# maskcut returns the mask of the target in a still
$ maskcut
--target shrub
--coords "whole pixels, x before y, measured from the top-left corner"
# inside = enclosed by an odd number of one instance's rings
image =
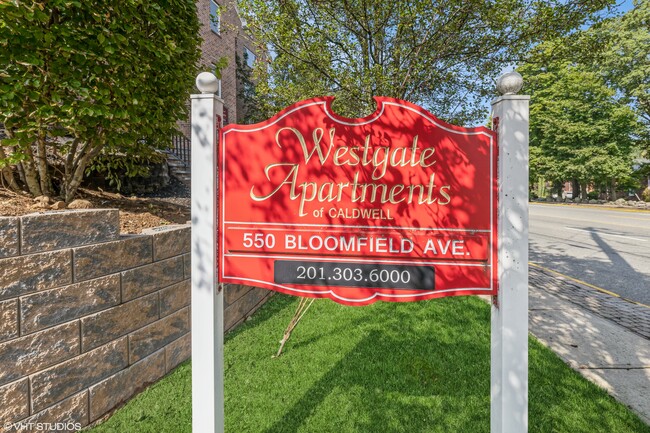
[[[150,155],[156,148],[166,145],[178,119],[186,117],[186,103],[195,77],[199,54],[199,25],[194,0],[177,0],[163,3],[134,1],[106,2],[58,0],[38,0],[29,2],[13,1],[0,2],[0,123],[4,124],[8,137],[0,143],[0,168],[17,164],[27,190],[34,196],[59,194],[71,202],[90,162],[101,154]],[[52,157],[64,166],[55,172],[51,166]],[[52,182],[52,171],[61,177]],[[54,184],[61,188],[54,192]]]

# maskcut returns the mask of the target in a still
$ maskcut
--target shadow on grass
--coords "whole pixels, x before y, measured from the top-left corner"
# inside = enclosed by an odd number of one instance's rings
[[[489,432],[489,312],[476,305],[477,300],[439,300],[414,304],[377,304],[361,309],[340,306],[328,301],[318,301],[287,344],[285,353],[280,359],[255,361],[255,370],[231,362],[234,370],[247,369],[233,374],[241,380],[246,377],[250,389],[229,390],[241,397],[242,393],[265,392],[269,401],[261,402],[252,396],[243,398],[246,414],[230,414],[229,430],[235,431],[294,432],[338,431],[343,432],[397,432],[454,431]],[[466,332],[466,325],[481,320],[486,326]],[[248,411],[267,413],[257,421],[250,419]]]
[[[466,343],[450,345],[441,342],[434,337],[411,340],[405,345],[403,340],[390,337],[379,331],[373,331],[361,341],[303,394],[299,401],[268,429],[265,433],[286,432],[309,431],[308,423],[317,410],[340,412],[331,417],[330,431],[387,432],[403,432],[428,431],[427,426],[453,425],[456,431],[488,432],[489,420],[489,385],[480,369],[486,367],[485,362],[474,365],[467,365],[453,360],[464,353],[487,356],[485,348]]]
[[[264,338],[254,338],[245,342],[243,337],[251,337],[242,329],[242,341],[233,340],[228,350],[239,351],[237,346],[256,341],[257,346],[232,364],[233,370],[227,373],[227,431],[276,433],[321,432],[450,432],[487,433],[490,429],[490,330],[490,311],[488,305],[473,298],[449,298],[410,304],[377,303],[361,309],[341,306],[328,301],[317,301],[289,341],[281,358],[272,360],[270,356],[277,347],[265,348]],[[650,432],[649,428],[625,407],[571,370],[550,351],[531,338],[530,365],[530,432],[564,432],[607,433]],[[294,300],[274,296],[273,304],[278,301],[282,315],[279,339],[294,307]]]

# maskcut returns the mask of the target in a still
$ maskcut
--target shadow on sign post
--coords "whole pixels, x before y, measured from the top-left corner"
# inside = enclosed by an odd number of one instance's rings
[[[377,110],[366,118],[348,119],[333,113],[331,97],[312,98],[292,105],[265,122],[253,125],[228,125],[219,131],[219,145],[216,149],[215,117],[220,106],[204,82],[197,86],[206,94],[193,96],[193,153],[198,169],[192,169],[193,237],[192,267],[193,299],[193,432],[223,432],[223,335],[215,335],[223,326],[222,295],[217,289],[217,282],[249,285],[302,297],[328,298],[345,305],[362,306],[378,301],[405,302],[460,295],[492,295],[497,301],[493,309],[492,432],[526,432],[527,414],[527,364],[516,365],[527,352],[527,338],[526,303],[523,312],[510,313],[522,306],[520,293],[514,303],[509,297],[526,283],[527,217],[527,97],[504,95],[493,103],[499,125],[495,132],[484,127],[464,128],[444,123],[429,112],[406,101],[376,96]],[[216,357],[196,365],[206,350]],[[494,421],[506,413],[517,422]],[[205,251],[214,252],[218,243],[216,262]],[[210,77],[202,74],[197,81],[212,82]]]

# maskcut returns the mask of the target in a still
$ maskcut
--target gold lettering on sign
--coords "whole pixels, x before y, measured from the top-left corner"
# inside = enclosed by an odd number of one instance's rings
[[[272,191],[265,194],[258,194],[254,185],[250,191],[250,197],[256,201],[263,201],[271,198],[287,186],[291,200],[299,200],[299,216],[306,216],[305,204],[314,201],[321,203],[340,202],[344,195],[348,195],[353,203],[397,204],[402,203],[424,205],[448,205],[452,198],[451,185],[437,186],[435,182],[436,173],[431,171],[427,184],[389,184],[373,182],[360,182],[360,171],[355,172],[351,182],[309,182],[297,183],[301,164],[280,162],[269,164],[263,171]],[[399,147],[381,146],[372,146],[372,138],[369,133],[363,141],[363,145],[351,146],[335,146],[336,128],[315,128],[309,143],[298,129],[291,127],[283,127],[276,132],[275,139],[276,145],[283,149],[283,141],[292,138],[298,141],[305,165],[318,164],[322,167],[331,161],[334,166],[369,167],[371,181],[378,181],[384,178],[390,167],[419,167],[423,169],[429,169],[437,163],[435,156],[437,150],[433,147],[418,148],[419,135],[415,135],[408,146]],[[278,184],[277,179],[282,179]]]

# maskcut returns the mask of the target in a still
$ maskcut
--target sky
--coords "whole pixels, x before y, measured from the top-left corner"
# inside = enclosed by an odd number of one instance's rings
[[[633,8],[633,1],[631,0],[626,0],[621,2],[620,2],[618,7],[617,10],[619,12],[626,12]]]

